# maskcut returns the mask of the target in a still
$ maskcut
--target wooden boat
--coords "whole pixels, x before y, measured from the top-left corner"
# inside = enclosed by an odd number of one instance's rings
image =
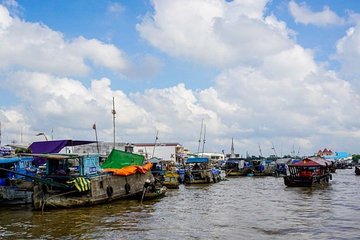
[[[179,174],[171,167],[172,163],[168,161],[164,161],[160,159],[156,158],[153,158],[149,160],[152,164],[152,166],[151,171],[155,179],[159,182],[164,186],[175,189],[175,188],[179,188],[180,183],[179,180]]]
[[[359,166],[355,166],[355,173],[356,175],[360,175],[360,167]]]
[[[164,178],[162,182],[162,185],[170,189],[178,189],[180,184],[179,179],[180,175],[178,173],[174,172],[166,172],[164,176]]]
[[[99,162],[99,154],[88,154],[84,155],[72,154],[33,154],[31,155],[45,159],[46,163],[46,173],[40,177],[34,178],[35,183],[33,191],[33,205],[36,210],[47,208],[68,208],[80,206],[84,206],[110,202],[115,200],[134,196],[142,192],[146,181],[154,182],[154,180],[150,171],[151,163],[143,164],[144,156],[124,152],[114,149],[110,154],[100,168]]]
[[[275,164],[272,160],[268,161],[263,159],[261,160],[251,160],[251,166],[252,172],[254,176],[271,176],[274,174],[275,170]]]
[[[250,173],[252,173],[252,171],[250,167],[249,168],[249,164],[245,159],[239,158],[230,158],[226,160],[225,164],[225,168],[226,176],[246,176]]]
[[[6,156],[8,157],[0,157],[0,205],[26,204],[31,203],[32,189],[33,188],[32,179],[26,176],[34,176],[36,173],[36,168],[32,164],[33,157]]]
[[[161,185],[162,184],[156,181],[151,183],[150,181],[146,181],[142,193],[137,195],[137,198],[141,200],[141,201],[146,200],[151,200],[164,197],[166,195],[167,189],[166,187]]]
[[[289,175],[284,176],[284,182],[286,186],[291,187],[309,187],[317,185],[326,184],[332,179],[332,176],[329,169],[330,163],[324,159],[319,157],[309,157],[311,158],[306,158],[299,161],[295,163],[288,165]]]
[[[207,158],[188,158],[186,162],[185,183],[188,184],[214,183],[221,181],[220,180],[220,170],[212,168],[209,164],[209,159]]]

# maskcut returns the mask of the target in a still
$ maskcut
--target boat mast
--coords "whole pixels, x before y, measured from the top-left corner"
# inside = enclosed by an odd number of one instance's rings
[[[113,99],[113,107],[112,111],[113,119],[113,149],[115,149],[115,116],[116,112],[115,109],[115,105],[114,96]]]
[[[203,120],[202,118],[201,127],[200,134],[198,142],[199,143],[198,146],[197,153],[199,154],[201,142],[202,133],[203,125]]]
[[[230,157],[233,157],[231,158],[235,157],[235,153],[234,149],[233,138],[232,139],[231,149],[231,153]]]
[[[155,141],[152,154],[152,159],[154,157],[155,149],[157,143],[158,137],[158,130],[156,133]]]
[[[96,142],[97,148],[97,152],[100,153],[98,139],[97,130],[96,123],[94,123],[93,126],[93,128],[95,132]]]
[[[274,152],[276,158],[277,156],[277,155],[273,142],[272,145],[272,149]]]
[[[204,147],[206,140],[205,141],[206,129],[206,123],[204,126],[204,132],[203,141],[202,152],[202,156],[203,158],[204,151]]]
[[[261,147],[259,143],[258,146],[259,144],[259,149],[260,157],[262,158],[263,157]]]

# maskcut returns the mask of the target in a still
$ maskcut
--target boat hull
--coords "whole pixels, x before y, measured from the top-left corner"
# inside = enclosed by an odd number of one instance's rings
[[[288,176],[284,176],[284,182],[286,186],[291,187],[310,187],[318,185],[324,185],[329,183],[329,180],[331,180],[331,176],[330,174],[326,174],[326,175],[317,176],[305,177],[295,176],[297,177]]]
[[[167,188],[172,189],[178,189],[180,184],[179,179],[180,178],[179,174],[171,172],[164,174],[164,179],[161,184]]]
[[[215,174],[210,170],[195,170],[190,172],[186,172],[185,179],[185,183],[188,184],[200,184],[211,183],[215,183],[220,181],[220,174]]]
[[[154,190],[149,189],[145,189],[145,192],[137,195],[137,198],[141,200],[151,200],[161,198],[165,196],[167,191],[167,188],[165,186],[161,186],[163,187],[152,189]]]
[[[91,187],[89,191],[80,192],[77,190],[66,190],[68,191],[54,189],[50,189],[44,185],[39,183],[34,186],[33,197],[33,206],[35,210],[38,210],[46,208],[68,208],[106,203],[119,199],[128,198],[136,195],[142,193],[145,182],[154,180],[150,171],[143,174],[139,173],[127,176],[117,176],[110,174],[105,174],[94,176],[89,178]]]
[[[32,202],[32,190],[19,189],[17,188],[6,186],[1,186],[0,189],[0,205],[4,206],[5,205],[10,205],[27,204],[31,204]]]

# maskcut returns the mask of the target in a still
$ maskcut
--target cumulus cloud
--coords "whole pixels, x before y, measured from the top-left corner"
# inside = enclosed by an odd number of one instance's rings
[[[208,64],[216,66],[220,68],[226,67],[241,63],[255,63],[259,61],[264,57],[271,55],[285,48],[291,48],[293,44],[288,38],[290,32],[273,16],[263,17],[263,11],[267,1],[233,1],[229,3],[222,1],[184,1],[180,0],[170,1],[156,0],[154,3],[154,13],[144,17],[142,23],[138,24],[137,28],[141,36],[154,46],[172,56],[184,58],[204,64]],[[263,36],[267,36],[265,41]]]
[[[88,139],[91,134],[91,126],[96,121],[99,131],[99,136],[103,140],[111,141],[112,125],[112,117],[111,113],[112,103],[112,97],[114,97],[116,103],[117,119],[117,125],[122,127],[118,134],[119,138],[132,133],[136,136],[145,131],[137,126],[143,126],[147,123],[146,127],[153,129],[151,116],[138,106],[131,100],[120,90],[115,91],[111,89],[111,81],[106,78],[98,80],[93,80],[89,88],[85,87],[82,83],[77,80],[66,78],[62,78],[43,73],[29,72],[18,72],[8,75],[5,82],[8,89],[14,91],[20,100],[24,105],[21,110],[28,118],[24,120],[36,130],[49,133],[52,128],[57,136],[74,138],[77,137]],[[12,124],[16,123],[17,119],[12,120],[8,117]]]
[[[289,4],[289,9],[291,14],[294,18],[296,23],[300,23],[305,24],[305,25],[310,24],[318,26],[342,25],[345,23],[345,20],[340,17],[327,6],[324,6],[323,10],[320,12],[313,12],[305,3],[299,4],[301,5],[298,4],[294,1],[290,1]]]
[[[356,25],[352,27],[347,30],[346,35],[339,40],[336,45],[336,50],[335,59],[339,60],[341,64],[341,71],[342,75],[350,79],[357,88],[360,89],[360,85],[357,80],[359,79],[360,75],[359,67],[360,63],[360,19]]]
[[[87,39],[79,37],[70,41],[65,40],[63,35],[59,32],[54,31],[43,24],[26,22],[20,19],[11,17],[8,10],[4,6],[0,5],[0,69],[17,68],[21,68],[30,71],[37,71],[50,73],[65,76],[82,76],[90,73],[92,68],[91,62],[94,66],[108,68],[120,74],[126,71],[129,65],[127,58],[123,52],[112,44],[105,44],[95,39]]]

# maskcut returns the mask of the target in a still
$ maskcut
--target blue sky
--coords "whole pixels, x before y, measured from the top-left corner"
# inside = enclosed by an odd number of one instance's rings
[[[213,152],[229,152],[232,137],[237,153],[257,155],[260,144],[265,155],[272,154],[272,144],[278,149],[278,153],[289,154],[294,146],[303,154],[311,154],[322,148],[357,153],[360,136],[360,110],[359,81],[360,5],[355,1],[301,1],[267,0],[245,1],[201,0],[191,1],[179,0],[167,1],[163,0],[107,1],[84,0],[74,1],[20,1],[6,0],[0,2],[0,120],[2,124],[2,142],[30,143],[40,139],[34,135],[39,132],[53,133],[54,138],[92,139],[94,134],[90,126],[96,121],[100,140],[112,141],[111,107],[112,97],[116,99],[117,113],[117,140],[127,142],[153,142],[155,132],[159,130],[159,140],[165,142],[178,142],[192,151],[196,151],[202,119],[207,126],[207,138],[205,150]]]

